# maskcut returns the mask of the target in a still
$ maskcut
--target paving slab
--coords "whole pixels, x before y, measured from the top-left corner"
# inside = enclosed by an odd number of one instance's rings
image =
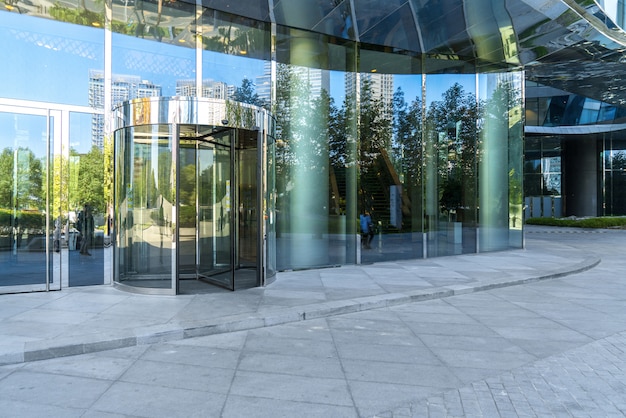
[[[395,306],[485,291],[573,275],[597,267],[602,257],[567,243],[569,239],[545,240],[546,235],[554,234],[550,228],[528,227],[526,249],[402,261],[291,272],[279,272],[275,281],[266,287],[228,293],[170,296],[162,296],[130,294],[109,286],[75,287],[56,292],[10,295],[0,295],[0,364],[11,364],[184,339],[260,328]],[[432,313],[443,322],[455,322],[454,316]],[[612,288],[606,287],[600,290],[609,296]],[[554,312],[554,319],[558,321],[560,312]],[[607,231],[606,234],[619,233],[624,231]],[[548,284],[544,292],[552,292]]]
[[[536,232],[523,254],[537,250],[539,257],[552,260],[551,271],[564,271],[547,252],[553,247],[572,266],[580,265],[580,259],[597,257],[601,264],[576,273],[507,286],[459,292],[434,281],[429,289],[387,292],[362,298],[333,299],[333,293],[321,303],[266,305],[260,298],[256,309],[218,316],[212,308],[200,309],[201,302],[223,297],[235,302],[237,294],[223,293],[210,299],[194,298],[169,320],[143,326],[135,323],[105,337],[87,332],[81,342],[80,332],[60,333],[55,341],[65,341],[93,352],[34,361],[19,361],[0,367],[0,416],[119,417],[202,416],[229,417],[405,417],[626,416],[626,309],[618,309],[626,298],[623,256],[626,240],[626,231],[601,234]],[[104,343],[123,340],[127,347],[106,349]],[[56,385],[49,394],[42,394],[45,385]],[[36,341],[43,353],[46,344]],[[373,273],[363,280],[375,280]],[[96,330],[112,331],[100,325]],[[131,331],[128,342],[123,334]]]

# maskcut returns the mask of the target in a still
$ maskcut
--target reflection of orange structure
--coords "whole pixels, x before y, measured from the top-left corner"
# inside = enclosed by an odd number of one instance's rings
[[[150,102],[149,104],[150,99],[147,97],[135,99],[136,104],[133,108],[133,124],[145,124],[149,123],[150,119]]]

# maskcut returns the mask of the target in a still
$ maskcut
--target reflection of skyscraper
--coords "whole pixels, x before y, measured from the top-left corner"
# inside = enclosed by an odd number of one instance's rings
[[[357,80],[360,79],[360,87],[363,87],[366,82],[369,82],[370,87],[373,99],[381,101],[384,107],[384,112],[387,117],[391,117],[392,113],[392,108],[394,89],[393,74],[369,73],[362,73],[358,74],[354,73],[346,73],[345,78],[345,85],[346,95],[353,94],[356,90]]]
[[[313,99],[319,98],[323,89],[330,93],[330,72],[326,70],[297,66],[288,66],[284,64],[278,64],[278,71],[291,71],[303,82],[309,85],[311,93],[310,98]],[[256,77],[256,92],[259,98],[265,103],[271,103],[271,65],[269,62],[264,65],[264,72],[262,76]]]
[[[195,80],[178,80],[176,84],[176,96],[196,96],[221,99],[224,100],[230,98],[234,94],[236,87],[223,82],[208,79],[202,81],[202,90],[200,95],[197,94],[196,84]]]
[[[297,66],[292,68],[292,70],[303,82],[308,83],[311,91],[311,99],[320,98],[322,90],[330,91],[330,73],[326,70]]]
[[[136,98],[161,96],[161,86],[142,79],[138,76],[120,75],[112,75],[112,105],[114,106],[122,102]],[[97,70],[89,70],[89,105],[96,109],[104,109],[104,72]],[[104,128],[104,115],[95,113],[92,117],[92,144],[97,146],[101,149],[103,148]]]
[[[256,82],[255,89],[256,87],[256,92],[260,100],[264,103],[271,103],[271,62],[265,62],[263,75],[256,77]]]

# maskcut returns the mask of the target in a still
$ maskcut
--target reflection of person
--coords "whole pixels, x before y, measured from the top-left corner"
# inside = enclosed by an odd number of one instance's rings
[[[55,252],[60,252],[61,229],[61,220],[59,216],[54,222],[53,241],[53,248]]]
[[[83,210],[79,214],[79,230],[81,237],[80,250],[80,254],[85,255],[91,255],[88,250],[91,244],[93,235],[94,227],[94,221],[90,205],[85,204]]]
[[[371,248],[370,244],[374,237],[374,225],[370,213],[366,211],[360,215],[360,220],[361,230],[363,238],[362,245],[363,243],[364,248],[369,249]]]

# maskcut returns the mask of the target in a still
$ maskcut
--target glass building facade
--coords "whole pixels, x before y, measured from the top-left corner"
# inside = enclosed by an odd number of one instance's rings
[[[605,36],[602,30],[568,8],[536,8],[534,2],[464,1],[252,1],[80,0],[58,3],[4,0],[0,8],[0,36],[3,43],[0,94],[0,292],[47,290],[89,284],[115,284],[181,293],[181,280],[198,278],[231,289],[265,284],[278,271],[522,248],[524,160],[524,77],[545,82],[544,58],[550,52],[587,50],[584,44]],[[372,238],[362,232],[360,218],[367,212],[372,220]],[[543,50],[574,30],[580,39],[565,38],[553,51]],[[618,41],[596,43],[614,52]],[[252,279],[241,272],[253,264],[256,273]],[[574,24],[592,27],[588,34],[574,28]],[[537,64],[533,73],[526,70],[528,61]],[[246,111],[258,115],[247,121]]]
[[[626,200],[623,196],[626,185],[624,158],[626,150],[626,108],[618,105],[571,93],[527,81],[526,94],[526,122],[524,179],[525,217],[604,216],[626,216]]]

